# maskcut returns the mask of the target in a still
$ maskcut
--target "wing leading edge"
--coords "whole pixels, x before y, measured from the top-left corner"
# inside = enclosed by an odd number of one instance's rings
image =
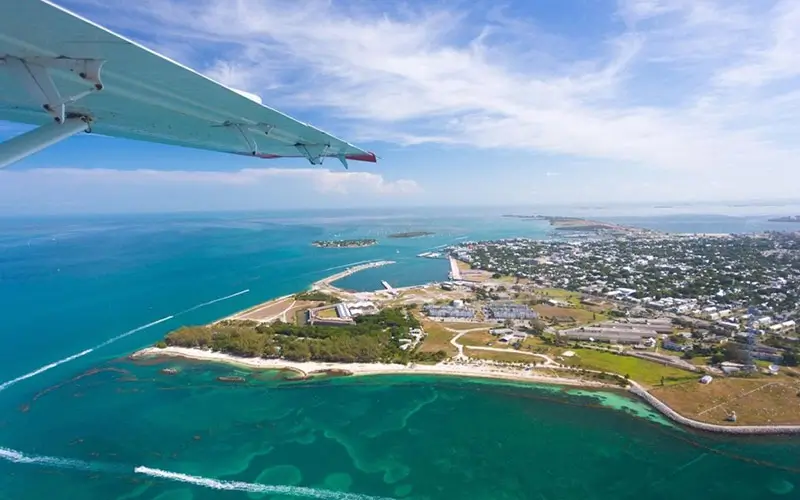
[[[0,144],[0,168],[74,134],[87,131],[105,135],[264,158],[301,157],[316,165],[333,156],[347,166],[347,160],[376,162],[376,155],[262,104],[258,96],[224,86],[192,70],[45,0],[16,0],[12,2],[0,2],[0,91],[0,119],[36,125],[40,127]]]

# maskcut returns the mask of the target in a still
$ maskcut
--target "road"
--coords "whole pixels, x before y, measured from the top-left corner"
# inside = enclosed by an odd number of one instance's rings
[[[455,359],[460,360],[470,359],[468,355],[464,354],[464,348],[476,350],[527,355],[544,359],[545,363],[539,366],[554,368],[561,365],[547,355],[514,349],[473,346],[465,346],[457,341],[468,332],[485,330],[485,328],[476,328],[461,330],[446,328],[446,329],[457,334],[449,341],[457,349],[458,353]]]

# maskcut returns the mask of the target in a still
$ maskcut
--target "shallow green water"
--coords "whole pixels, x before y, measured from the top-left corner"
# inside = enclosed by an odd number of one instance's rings
[[[692,433],[669,424],[642,403],[628,399],[625,394],[445,377],[413,376],[346,377],[311,381],[285,381],[283,373],[242,371],[230,367],[171,360],[142,364],[120,359],[67,383],[46,389],[15,412],[7,413],[0,429],[3,446],[33,454],[70,459],[55,463],[20,463],[0,461],[4,498],[115,498],[140,499],[295,498],[577,499],[600,498],[797,498],[800,481],[800,440],[785,437],[738,439]],[[195,476],[157,478],[133,471],[136,465]],[[310,487],[306,489],[281,488],[277,494],[239,490],[260,490],[255,484]],[[237,374],[246,377],[245,384],[220,382],[217,376]],[[181,373],[172,376],[159,373],[163,367],[178,367]],[[64,415],[58,410],[68,404],[71,410]]]

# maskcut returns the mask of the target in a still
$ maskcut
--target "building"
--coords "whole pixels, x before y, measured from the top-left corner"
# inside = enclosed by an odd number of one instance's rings
[[[427,305],[422,308],[424,313],[431,317],[446,318],[471,319],[475,317],[475,312],[473,309],[465,307],[443,306],[437,306]]]
[[[569,340],[584,341],[597,341],[624,344],[637,344],[642,343],[645,338],[652,338],[653,332],[649,330],[620,329],[607,327],[579,327],[581,328],[566,329],[558,332],[558,335]]]
[[[683,352],[689,349],[692,346],[688,344],[681,344],[674,342],[668,338],[664,338],[662,342],[662,348],[673,351]]]
[[[507,302],[493,302],[487,305],[484,309],[485,314],[487,318],[499,320],[515,319],[522,320],[538,318],[538,314],[527,306],[525,305],[512,302]]]

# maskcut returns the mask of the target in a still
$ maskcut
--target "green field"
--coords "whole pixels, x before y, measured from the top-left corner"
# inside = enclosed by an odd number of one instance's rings
[[[329,308],[327,309],[323,309],[317,312],[317,317],[322,318],[338,318],[338,316],[337,312],[335,308]]]
[[[454,356],[459,351],[449,342],[456,334],[448,330],[439,324],[428,321],[422,321],[423,328],[426,333],[426,337],[420,347],[420,351],[425,352],[436,352],[440,350],[445,351],[450,356]]]
[[[699,378],[699,374],[633,357],[588,349],[572,349],[577,355],[565,362],[570,365],[590,369],[616,373],[623,376],[627,375],[632,379],[646,386],[660,386],[663,376],[665,385],[668,385],[689,380],[695,380]]]

